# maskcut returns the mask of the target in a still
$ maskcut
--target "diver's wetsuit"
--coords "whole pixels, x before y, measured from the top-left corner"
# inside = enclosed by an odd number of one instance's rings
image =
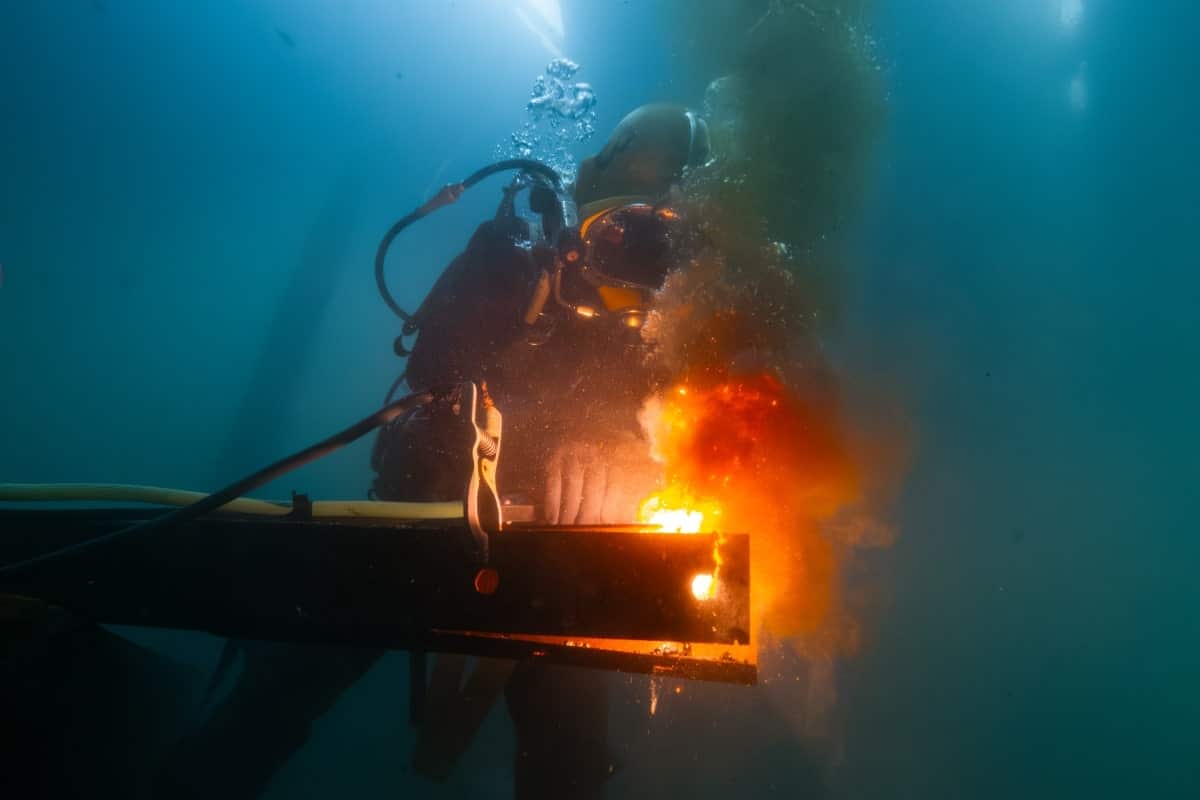
[[[477,229],[465,252],[452,262],[422,310],[423,326],[408,363],[408,382],[413,391],[465,381],[485,382],[505,418],[498,482],[502,490],[539,498],[550,454],[563,442],[636,431],[636,413],[652,379],[641,365],[637,332],[564,316],[548,340],[536,346],[527,343],[522,315],[538,270],[522,241],[529,231],[522,221],[506,213]],[[375,663],[381,653],[370,649],[258,644],[248,653],[246,669],[232,692],[203,728],[183,743],[163,774],[161,796],[257,797],[275,773],[307,739],[311,724]],[[597,798],[612,768],[606,738],[608,708],[605,675],[598,671],[518,664],[504,691],[516,732],[515,798]],[[461,498],[462,478],[438,469],[439,433],[419,414],[381,430],[371,461],[377,473],[372,492],[381,500],[436,500]]]

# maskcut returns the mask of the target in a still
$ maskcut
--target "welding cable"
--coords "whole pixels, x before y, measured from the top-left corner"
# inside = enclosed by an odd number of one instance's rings
[[[377,249],[375,260],[375,277],[378,290],[385,303],[405,324],[403,330],[405,335],[414,334],[419,327],[419,322],[414,315],[401,308],[388,289],[384,269],[387,253],[393,241],[405,228],[441,207],[454,203],[463,192],[488,177],[499,172],[518,170],[534,174],[546,180],[560,198],[564,191],[561,178],[553,168],[535,160],[518,158],[499,161],[477,170],[460,183],[447,185],[433,198],[396,222],[383,237]]]
[[[395,394],[406,381],[407,377],[407,370],[405,368],[395,380],[389,388],[384,400],[384,405],[385,405],[391,402],[395,395]]]
[[[116,531],[18,562],[0,567],[0,579],[13,577],[35,567],[46,565],[118,541],[164,531],[180,523],[197,518],[222,507],[234,500],[290,471],[319,459],[347,445],[373,430],[433,400],[435,396],[429,392],[408,395],[394,402],[336,434],[326,439],[272,464],[234,483],[191,504],[171,511],[163,515]]]
[[[171,506],[186,506],[206,497],[203,492],[140,485],[67,483],[63,484],[0,484],[0,502],[70,502],[74,501],[131,502]],[[311,502],[311,516],[318,519],[362,518],[414,520],[458,519],[464,516],[461,501],[431,502],[361,501],[355,500],[327,500]],[[224,513],[233,513],[254,516],[285,516],[293,511],[292,505],[242,497],[235,499],[214,511]]]

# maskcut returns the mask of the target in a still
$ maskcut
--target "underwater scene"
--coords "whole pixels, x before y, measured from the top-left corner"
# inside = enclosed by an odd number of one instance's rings
[[[342,0],[9,0],[0,10],[0,797],[136,798],[1190,798],[1200,796],[1200,491],[1200,285],[1194,248],[1200,225],[1200,52],[1191,44],[1200,8],[1183,0]]]

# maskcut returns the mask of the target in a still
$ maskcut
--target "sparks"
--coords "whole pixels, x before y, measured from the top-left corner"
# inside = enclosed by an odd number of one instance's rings
[[[721,513],[720,507],[716,502],[696,500],[676,484],[662,492],[652,495],[643,501],[639,510],[639,521],[645,525],[657,527],[661,532],[691,534],[716,530]]]
[[[704,514],[700,511],[683,508],[670,508],[664,507],[659,496],[655,495],[645,501],[642,506],[639,516],[640,520],[645,524],[658,527],[662,532],[691,534],[700,532],[704,519]]]
[[[701,567],[680,590],[690,592],[697,602],[709,602],[718,595],[723,578],[721,544],[725,532],[748,531],[754,535],[754,603],[765,622],[788,635],[815,633],[840,614],[837,579],[838,554],[821,530],[820,523],[856,499],[859,485],[856,470],[841,437],[835,407],[790,389],[771,373],[685,379],[648,400],[641,419],[651,444],[651,456],[664,466],[665,488],[643,501],[638,520],[663,532],[715,534],[712,569]]]

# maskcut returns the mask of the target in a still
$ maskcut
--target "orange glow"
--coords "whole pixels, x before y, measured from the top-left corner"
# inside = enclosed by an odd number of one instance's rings
[[[642,419],[651,437],[653,455],[665,465],[666,489],[642,503],[641,521],[682,532],[751,533],[752,604],[759,622],[779,636],[818,636],[835,649],[853,649],[852,628],[841,609],[839,552],[821,530],[821,524],[860,497],[860,477],[840,430],[835,403],[801,395],[767,372],[739,376],[704,371],[664,392],[648,403]],[[719,576],[720,554],[717,547],[712,582],[695,596],[710,596]]]
[[[639,511],[639,521],[644,524],[658,526],[663,532],[686,533],[715,532],[720,526],[721,510],[719,503],[709,500],[701,501],[692,496],[682,486],[672,485],[662,492],[652,495],[642,502]]]
[[[700,512],[690,511],[683,509],[661,509],[650,514],[648,519],[643,520],[649,524],[657,526],[665,532],[680,533],[699,533],[703,520],[703,516]]]
[[[702,511],[688,508],[667,508],[659,495],[654,495],[642,503],[639,514],[639,521],[645,524],[659,527],[663,532],[676,533],[700,533],[704,520],[704,515]]]
[[[698,502],[688,496],[677,487],[669,487],[665,492],[651,496],[642,503],[639,512],[639,522],[659,527],[662,532],[688,534],[715,531],[721,516],[720,506],[712,501]],[[720,552],[722,537],[718,537],[713,550],[713,572],[709,574],[699,574],[694,577],[691,586],[693,596],[698,600],[706,600],[714,597],[722,560]]]

